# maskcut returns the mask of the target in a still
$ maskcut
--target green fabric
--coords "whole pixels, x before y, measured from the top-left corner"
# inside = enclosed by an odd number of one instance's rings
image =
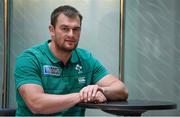
[[[92,84],[94,84],[106,75],[108,74],[108,71],[101,65],[99,61],[98,61],[87,51],[83,49],[78,48],[73,51],[71,57],[66,66],[63,65],[61,61],[60,61],[53,55],[48,46],[50,40],[43,43],[41,44],[33,47],[23,52],[16,58],[15,73],[14,72],[16,87],[16,98],[18,107],[17,108],[16,115],[33,115],[26,105],[19,93],[18,88],[24,84],[31,83],[39,85],[41,85],[46,93],[51,94],[67,94],[75,92],[79,92],[83,87]],[[65,110],[65,111],[53,114],[51,115],[60,115],[64,116],[68,115],[84,116],[85,111],[86,110],[79,107],[72,107],[72,108]]]

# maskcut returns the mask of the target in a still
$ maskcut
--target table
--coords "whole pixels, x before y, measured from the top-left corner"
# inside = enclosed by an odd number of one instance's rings
[[[79,103],[77,106],[85,108],[98,109],[100,109],[105,112],[116,115],[131,116],[141,116],[141,114],[149,110],[159,110],[172,109],[176,109],[177,107],[177,105],[175,103],[166,101],[161,101],[145,100],[129,100],[125,101],[114,101],[97,104],[93,103]]]

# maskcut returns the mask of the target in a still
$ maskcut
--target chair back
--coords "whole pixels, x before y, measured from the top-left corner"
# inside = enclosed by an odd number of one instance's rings
[[[15,116],[16,112],[16,109],[8,108],[2,109],[1,107],[0,112],[0,116]]]

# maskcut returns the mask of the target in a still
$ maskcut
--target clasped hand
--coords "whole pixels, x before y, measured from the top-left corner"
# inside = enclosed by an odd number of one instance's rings
[[[97,85],[89,85],[87,86],[82,89],[81,88],[80,94],[80,98],[82,102],[89,102],[100,103],[108,101],[107,100],[104,94],[103,95],[103,91],[102,88]]]

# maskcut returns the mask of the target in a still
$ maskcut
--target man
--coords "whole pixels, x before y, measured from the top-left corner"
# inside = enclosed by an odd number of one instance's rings
[[[59,115],[65,116],[68,115],[84,116],[85,110],[79,107],[75,106],[78,102],[86,102],[99,103],[104,102],[108,100],[126,100],[128,96],[128,92],[126,87],[122,82],[112,75],[101,65],[99,61],[94,58],[89,52],[83,49],[76,48],[78,44],[80,36],[81,28],[82,17],[80,13],[74,8],[70,6],[60,6],[53,11],[51,15],[51,23],[49,28],[51,39],[44,43],[33,47],[25,51],[18,56],[16,60],[15,73],[15,79],[17,91],[17,96],[16,94],[18,108],[17,106],[16,116],[17,115]]]

